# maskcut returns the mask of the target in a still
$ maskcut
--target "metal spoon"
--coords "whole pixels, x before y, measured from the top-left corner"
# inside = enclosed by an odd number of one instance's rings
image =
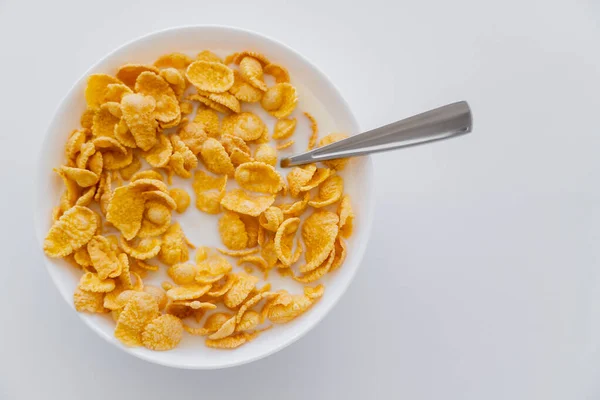
[[[469,105],[465,100],[447,105],[356,135],[310,151],[281,160],[280,164],[282,168],[306,164],[333,159],[359,156],[429,143],[460,136],[472,131],[472,117]]]

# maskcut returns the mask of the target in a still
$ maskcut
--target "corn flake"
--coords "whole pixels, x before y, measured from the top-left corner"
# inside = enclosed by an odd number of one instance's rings
[[[334,248],[335,242],[338,232],[338,227],[339,217],[334,213],[327,211],[316,211],[305,220],[302,226],[302,237],[305,244],[305,256],[306,264],[300,267],[301,273],[306,273],[316,268],[324,262]]]
[[[230,89],[233,84],[234,79],[232,70],[225,65],[219,62],[195,61],[187,67],[186,75],[188,79],[197,89],[217,93],[225,92]]]
[[[318,197],[308,202],[309,205],[315,208],[321,208],[339,201],[342,195],[343,191],[343,179],[339,176],[335,175],[331,176],[321,183],[319,187]]]
[[[320,140],[318,144],[319,148],[330,144],[347,138],[348,136],[344,134],[340,133],[331,133]],[[326,166],[337,171],[344,169],[349,161],[349,158],[340,158],[342,159],[337,159],[322,161]]]
[[[244,189],[257,192],[275,194],[281,190],[284,184],[282,177],[271,165],[259,162],[251,162],[240,165],[235,171],[235,178],[238,184]]]
[[[185,236],[179,224],[175,223],[167,230],[163,236],[163,240],[159,255],[159,259],[164,263],[168,265],[185,262],[189,259],[189,252]]]
[[[227,174],[220,177],[213,177],[201,170],[195,171],[194,179],[192,186],[196,196],[196,207],[200,210],[210,214],[218,214],[220,211],[220,203],[225,193],[225,187],[227,183]]]
[[[116,84],[121,83],[118,79],[106,74],[93,74],[88,77],[87,84],[85,91],[85,97],[88,107],[95,109],[99,108],[102,103],[103,96],[106,89],[109,84]]]
[[[234,70],[234,83],[228,91],[235,96],[239,100],[245,102],[252,103],[257,102],[261,100],[263,95],[263,91],[255,87],[246,81],[240,73],[236,70]]]
[[[288,70],[284,67],[278,64],[271,64],[264,66],[264,73],[270,75],[274,77],[277,83],[290,83],[290,76]]]
[[[263,69],[262,65],[259,60],[252,57],[245,57],[239,62],[240,68],[240,72],[243,78],[249,83],[263,92],[267,90],[267,87],[263,79]]]
[[[273,116],[277,118],[284,118],[290,115],[296,107],[297,101],[297,93],[295,88],[289,83],[278,83],[267,90],[264,95],[261,101],[262,107]]]
[[[121,103],[122,107],[123,117],[135,140],[137,146],[142,150],[147,151],[151,149],[157,142],[156,133],[158,124],[154,117],[154,113],[156,106],[156,102],[152,96],[145,96],[141,94],[132,94],[124,96]]]
[[[143,346],[152,350],[159,350],[161,351],[173,349],[180,343],[183,335],[183,326],[179,318],[169,314],[165,314],[158,317],[151,321],[145,328],[141,336]]]
[[[88,243],[94,235],[98,225],[96,214],[91,210],[85,207],[78,206],[74,206],[64,213],[53,225],[50,229],[44,241],[44,250],[47,255],[51,257],[64,257]]]

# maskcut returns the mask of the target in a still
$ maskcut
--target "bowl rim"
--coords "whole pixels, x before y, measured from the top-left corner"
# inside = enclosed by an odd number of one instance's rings
[[[196,370],[215,370],[239,366],[263,359],[280,351],[294,343],[316,327],[337,305],[354,279],[362,263],[363,258],[370,239],[375,205],[374,197],[375,189],[373,181],[374,167],[371,157],[367,155],[363,157],[367,165],[368,174],[364,189],[368,194],[367,198],[371,199],[365,210],[365,222],[361,228],[365,239],[358,244],[355,255],[357,264],[356,268],[349,272],[349,276],[345,284],[341,286],[336,297],[331,302],[321,315],[314,318],[305,328],[294,333],[289,340],[256,355],[225,364],[213,365],[196,365],[182,364],[148,356],[144,353],[135,352],[124,346],[118,346],[113,337],[109,336],[81,313],[76,312],[80,320],[99,336],[112,345],[120,349],[125,353],[147,362],[173,368]],[[312,68],[315,73],[319,75],[337,97],[342,105],[347,111],[350,118],[350,123],[360,132],[361,128],[350,106],[337,87],[329,77],[309,59],[289,46],[269,36],[248,29],[225,25],[215,24],[201,24],[197,25],[181,25],[150,32],[134,38],[108,52],[88,68],[71,86],[55,108],[44,135],[38,154],[37,169],[35,177],[35,198],[38,199],[41,194],[40,183],[46,171],[42,170],[42,159],[40,155],[47,146],[53,126],[57,121],[56,117],[65,106],[74,91],[99,65],[119,51],[138,42],[150,40],[155,37],[179,31],[183,33],[190,30],[201,29],[214,29],[241,33],[283,48],[297,57]],[[44,260],[44,267],[61,296],[70,308],[75,311],[72,301],[59,288],[58,277],[50,272],[50,265],[43,251],[44,238],[38,228],[43,217],[35,201],[34,206],[34,228],[40,251]]]

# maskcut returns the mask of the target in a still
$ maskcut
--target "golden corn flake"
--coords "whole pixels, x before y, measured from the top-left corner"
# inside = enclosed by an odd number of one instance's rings
[[[340,133],[331,133],[320,140],[318,144],[319,148],[341,140],[348,138],[348,136],[344,134]],[[345,168],[350,158],[340,158],[342,159],[327,160],[322,162],[327,166],[332,169],[339,171]]]
[[[214,53],[209,50],[204,50],[197,54],[196,59],[197,60],[203,61],[214,62],[223,63],[223,60]]]
[[[169,299],[174,300],[190,300],[199,298],[210,290],[211,286],[210,284],[199,284],[191,283],[193,284],[182,285],[184,286],[175,287],[167,291],[167,295]]]
[[[132,149],[128,148],[125,154],[118,152],[108,151],[103,153],[103,168],[111,171],[120,169],[129,166],[133,161],[133,153]]]
[[[221,201],[221,205],[228,210],[247,215],[257,217],[274,203],[275,196],[271,195],[253,196],[240,189],[235,189],[225,194]]]
[[[110,241],[106,238],[102,236],[96,236],[91,239],[87,245],[87,249],[93,266],[97,273],[100,279],[105,279],[111,276],[117,276],[122,268],[115,251],[112,249]]]
[[[202,94],[210,100],[223,106],[235,113],[239,113],[241,110],[241,106],[239,100],[233,95],[227,92],[221,93],[217,93],[203,92]]]
[[[124,146],[132,148],[136,148],[137,146],[135,139],[129,128],[127,124],[122,117],[116,125],[115,125],[113,134],[115,138],[118,142]]]
[[[122,81],[126,85],[132,88],[134,87],[138,76],[143,72],[151,72],[157,74],[160,72],[156,67],[150,65],[136,64],[126,64],[117,69],[116,77]]]
[[[119,171],[122,178],[123,179],[128,180],[132,178],[134,174],[140,170],[142,166],[141,162],[137,156],[134,156],[133,159],[132,163],[125,167],[120,169]],[[96,154],[100,154],[102,153],[98,153]]]
[[[207,169],[212,172],[218,174],[233,175],[234,171],[233,165],[223,145],[217,140],[213,138],[209,138],[204,143],[201,152],[202,159]]]
[[[104,93],[102,103],[114,103],[114,107],[121,108],[120,107],[120,103],[124,95],[134,93],[128,86],[118,83],[120,84],[109,84],[106,89]],[[113,115],[121,117],[117,114],[121,111],[116,111],[116,108],[114,108],[115,112],[110,111]]]
[[[176,95],[173,90],[169,85],[162,77],[151,72],[142,72],[137,78],[135,86],[135,90],[140,94],[153,97],[156,102],[156,106],[154,112],[154,116],[158,121],[165,122],[171,121],[180,115],[180,110]]]
[[[226,65],[232,63],[240,64],[242,60],[246,57],[251,57],[259,61],[263,65],[267,65],[271,63],[266,56],[261,53],[252,51],[243,51],[241,52],[237,52],[228,56],[225,60]]]
[[[204,261],[198,264],[198,271],[196,277],[196,281],[208,283],[213,283],[219,280],[227,274],[231,272],[232,268],[231,264],[224,258],[218,255],[214,255],[209,257]]]
[[[352,235],[355,215],[352,209],[350,198],[348,195],[344,195],[341,200],[337,211],[340,221],[339,220],[340,236],[348,238]]]
[[[219,312],[213,314],[208,317],[203,327],[207,332],[213,333],[217,331],[228,321],[234,316],[228,313]]]
[[[274,77],[277,83],[290,83],[290,76],[288,70],[284,67],[280,65],[271,63],[271,64],[264,66],[264,73],[270,75]]]
[[[131,177],[130,181],[132,182],[143,179],[149,179],[155,181],[155,180],[163,182],[163,176],[158,171],[154,170],[145,170],[137,172]]]
[[[279,119],[276,123],[274,129],[273,135],[273,139],[277,139],[278,140],[282,139],[286,139],[290,137],[294,134],[297,123],[296,118],[289,118],[285,119]]]
[[[258,278],[254,276],[241,273],[237,275],[236,280],[232,287],[224,296],[224,303],[229,309],[234,309],[240,305],[248,296],[255,287],[258,282]]]
[[[190,150],[194,154],[198,154],[201,150],[204,143],[208,138],[207,134],[204,129],[202,124],[194,122],[184,124],[178,133],[181,140]],[[207,110],[213,112],[215,111],[209,110]],[[218,122],[218,116],[217,118],[217,124]]]
[[[260,256],[252,255],[248,255],[246,256],[240,257],[237,262],[238,266],[241,266],[245,264],[251,264],[255,266],[264,271],[269,269],[269,265],[268,265],[266,260]]]
[[[80,278],[79,286],[82,290],[90,292],[100,292],[104,293],[112,291],[115,287],[115,281],[112,279],[100,279],[97,274],[91,272],[87,272]]]
[[[316,211],[305,220],[302,226],[302,237],[305,244],[305,256],[306,264],[300,267],[300,272],[305,273],[311,271],[316,268],[324,262],[334,248],[335,240],[338,233],[338,227],[339,217],[334,213],[327,211]]]
[[[149,190],[142,193],[141,192],[141,196],[148,202],[150,201],[159,203],[167,207],[173,211],[177,206],[175,200],[167,193],[161,190]]]
[[[103,304],[104,302],[104,293],[98,292],[91,292],[85,291],[78,287],[76,288],[73,296],[73,300],[76,310],[80,312],[101,313],[107,312],[106,311]]]
[[[116,153],[125,154],[127,153],[127,149],[116,139],[112,137],[105,136],[101,136],[96,138],[92,141],[96,150],[103,151],[111,151]]]
[[[88,107],[95,109],[99,108],[102,103],[103,96],[106,89],[109,84],[116,84],[121,83],[118,79],[106,74],[93,74],[88,77],[87,84],[85,91],[85,97]]]
[[[137,234],[141,226],[144,209],[144,199],[137,191],[133,190],[129,187],[123,186],[115,190],[109,203],[106,217],[109,222],[113,224],[116,228],[120,230],[124,237],[128,240],[133,239]]]
[[[93,117],[95,113],[94,109],[88,107],[81,116],[80,121],[82,128],[91,129]]]
[[[201,124],[204,131],[207,135],[214,138],[218,138],[220,135],[220,121],[217,113],[213,110],[209,108],[203,108],[199,109],[194,119],[194,123]]]
[[[267,144],[260,144],[256,149],[254,157],[256,161],[268,164],[272,166],[276,166],[277,162],[277,154],[276,149],[271,146]]]
[[[170,138],[173,148],[173,155],[171,156],[170,165],[179,176],[186,178],[192,177],[190,171],[198,166],[198,160],[196,156],[187,146],[179,136],[172,134]],[[173,164],[174,157],[177,157],[180,161]]]
[[[232,70],[224,64],[216,62],[200,61],[195,61],[187,67],[186,75],[188,79],[197,89],[217,93],[225,92],[230,89],[233,84],[234,79]]]
[[[248,242],[247,247],[255,247],[258,243],[258,233],[260,226],[259,222],[257,217],[244,214],[240,214],[240,218],[244,224],[248,235]]]
[[[197,101],[208,107],[213,110],[216,111],[223,113],[228,113],[229,109],[223,105],[214,101],[203,95],[197,94],[191,94],[187,96],[187,100]]]
[[[76,159],[76,163],[75,163],[78,168],[86,168],[90,157],[96,152],[95,145],[91,142],[86,142],[81,146],[80,151]]]
[[[80,187],[88,187],[96,184],[99,179],[99,175],[91,171],[85,169],[62,166],[61,169],[64,174],[70,179],[74,180]]]
[[[249,333],[247,332],[240,332],[230,336],[216,340],[210,339],[206,339],[205,343],[207,347],[219,349],[233,349],[237,348],[246,343],[254,339],[258,334],[258,332]]]
[[[53,225],[50,229],[44,241],[44,250],[47,255],[51,257],[64,257],[88,243],[94,235],[98,225],[96,214],[91,210],[85,207],[78,206],[74,206],[64,213]]]
[[[157,236],[163,234],[169,228],[171,220],[171,210],[161,202],[153,201],[147,201],[145,204],[145,209],[141,227],[137,235],[138,237],[145,238]],[[158,194],[163,192],[154,192]]]
[[[304,112],[304,114],[309,120],[311,124],[311,129],[312,133],[309,139],[308,147],[308,151],[314,148],[317,142],[318,136],[318,125],[315,118],[309,113],[308,112]]]
[[[167,54],[160,57],[154,62],[154,66],[161,68],[169,68],[184,69],[194,60],[186,54],[174,52],[174,53]]]
[[[220,212],[220,202],[225,193],[225,187],[227,183],[227,174],[220,177],[213,177],[201,170],[197,170],[194,176],[194,180],[192,184],[193,189],[196,195],[196,207],[200,210],[210,214],[216,214]]]
[[[121,109],[120,102],[110,101],[105,103],[100,107],[105,108],[116,118],[121,119],[122,115],[122,111]],[[124,85],[118,85],[120,86],[127,87]],[[114,127],[113,129],[113,135],[114,133]]]
[[[279,295],[276,293],[265,291],[266,292],[259,293],[244,303],[240,308],[238,312],[235,317],[236,323],[240,323],[246,312],[252,307],[257,304],[264,299],[272,297]]]
[[[235,96],[239,100],[245,102],[252,103],[260,101],[263,95],[263,91],[255,87],[246,81],[240,73],[236,70],[234,70],[234,83],[228,91]]]
[[[167,194],[168,190],[166,185],[160,180],[152,178],[138,178],[140,179],[135,179],[129,184],[129,188],[138,192],[161,191]]]
[[[272,115],[277,118],[284,118],[290,115],[294,110],[298,101],[296,89],[290,83],[278,83],[267,90],[264,95],[261,101],[262,107]]]
[[[286,323],[296,318],[308,310],[313,305],[313,301],[305,295],[295,295],[291,297],[291,301],[287,304],[276,304],[268,308],[268,317],[271,322],[279,324]]]
[[[219,220],[218,228],[222,240],[226,247],[233,250],[240,250],[247,247],[248,237],[244,224],[238,215],[232,212],[226,212]]]
[[[113,137],[114,135],[115,125],[119,123],[120,119],[119,117],[115,117],[110,111],[109,106],[103,103],[96,112],[93,118],[92,127],[92,135],[95,137]]]
[[[269,207],[260,215],[259,220],[260,225],[265,229],[275,233],[279,227],[284,219],[282,210],[278,207]]]
[[[293,246],[295,235],[300,225],[300,218],[289,218],[282,223],[277,230],[274,241],[275,251],[279,259],[284,265],[288,266],[292,264],[293,256]]]
[[[178,69],[172,68],[167,68],[160,71],[160,76],[168,83],[175,94],[176,98],[180,98],[186,89],[187,87],[187,82],[185,76]],[[186,114],[192,113],[190,109]],[[183,110],[180,111],[184,114]],[[192,104],[188,103],[190,106]],[[181,110],[181,103],[180,108]]]
[[[342,265],[345,260],[347,252],[346,243],[342,238],[338,236],[336,240],[334,248],[335,254],[331,267],[330,271],[333,271],[337,269]]]
[[[183,334],[183,326],[179,318],[169,314],[165,314],[158,317],[151,321],[145,328],[142,334],[142,343],[147,349],[164,351],[175,348],[181,341]]]
[[[262,65],[259,60],[252,57],[245,57],[239,62],[240,68],[240,72],[243,78],[249,83],[263,92],[267,90],[267,87],[263,79],[263,69]]]
[[[198,269],[195,265],[188,263],[178,263],[180,264],[175,264],[168,268],[167,272],[169,276],[176,284],[183,285],[187,284],[194,283],[196,275]]]
[[[157,137],[158,141],[151,149],[147,151],[142,153],[146,161],[152,166],[156,168],[160,168],[166,166],[169,162],[171,156],[173,152],[173,147],[169,138],[165,135],[161,133]]]
[[[237,317],[233,316],[222,325],[221,326],[217,331],[208,336],[209,339],[214,340],[221,339],[229,336],[234,333],[236,325],[236,318]]]
[[[235,171],[235,178],[238,184],[244,189],[257,192],[276,194],[281,190],[284,184],[282,177],[271,165],[259,162],[251,162],[240,165]]]
[[[261,323],[260,318],[260,314],[253,310],[247,310],[243,315],[240,320],[235,329],[236,332],[249,331],[253,330]]]
[[[314,164],[310,164],[303,166],[299,167],[295,167],[288,173],[287,178],[290,194],[295,197],[301,192],[301,188],[305,186],[311,179],[316,172],[317,168]]]
[[[223,134],[220,141],[223,146],[228,154],[233,154],[236,149],[241,151],[249,156],[251,155],[251,151],[249,147],[244,140],[236,136],[229,134],[225,133]],[[225,132],[226,121],[229,119],[225,118],[223,122],[223,127]]]
[[[167,230],[163,236],[162,244],[159,255],[159,259],[164,263],[168,265],[185,262],[189,259],[189,252],[185,236],[179,224],[175,223]]]
[[[327,178],[324,182],[320,184],[319,188],[318,197],[313,200],[309,201],[309,205],[316,208],[321,208],[339,201],[343,193],[343,180],[340,176],[334,175]]]
[[[296,276],[292,277],[297,281],[303,283],[309,283],[314,282],[318,280],[330,271],[335,260],[336,252],[334,248],[324,262],[316,268],[311,271],[306,273],[303,275],[298,277]]]
[[[78,130],[74,130],[70,135],[65,146],[65,156],[67,160],[74,161],[81,148],[82,145],[87,141],[88,137],[88,131],[84,129],[80,129]]]
[[[151,149],[157,142],[156,133],[158,125],[154,117],[154,113],[156,106],[156,102],[152,96],[145,96],[141,94],[132,94],[124,96],[121,103],[122,107],[123,117],[133,136],[138,147],[142,150],[147,151]]]
[[[128,346],[138,346],[142,344],[142,333],[147,325],[159,316],[158,304],[153,296],[147,293],[142,292],[138,292],[133,294],[119,315],[115,331],[115,336],[124,344]]]
[[[303,192],[309,191],[314,188],[315,188],[325,181],[331,174],[331,170],[327,168],[317,168],[310,180],[300,187],[300,191]]]
[[[174,188],[169,191],[170,197],[175,201],[176,205],[175,210],[179,213],[185,212],[189,205],[191,200],[189,195],[184,189]]]
[[[276,149],[279,150],[283,150],[288,148],[294,145],[295,141],[296,140],[290,140],[286,142],[278,145]]]
[[[233,257],[241,257],[257,253],[259,250],[259,248],[251,248],[247,249],[241,250],[217,249],[220,253]]]

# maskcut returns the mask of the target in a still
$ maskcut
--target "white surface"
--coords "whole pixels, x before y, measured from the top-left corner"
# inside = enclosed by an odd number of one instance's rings
[[[598,121],[600,77],[599,28],[600,4],[591,1],[436,1],[387,2],[372,0],[351,6],[322,1],[294,2],[287,6],[267,1],[224,2],[146,0],[123,6],[113,0],[101,2],[62,1],[32,3],[0,0],[0,74],[0,168],[3,184],[1,247],[4,254],[0,296],[4,309],[0,330],[0,399],[101,399],[166,398],[177,392],[188,398],[236,398],[287,399],[324,398],[489,399],[588,399],[599,398],[600,346],[599,201]],[[34,159],[53,111],[72,83],[92,64],[121,43],[148,32],[181,24],[230,24],[256,30],[279,39],[307,56],[334,79],[365,129],[454,100],[468,99],[474,109],[475,134],[447,143],[378,156],[375,160],[378,210],[365,264],[341,302],[315,330],[287,349],[258,363],[220,371],[180,371],[149,364],[118,351],[90,331],[63,302],[43,267],[42,254],[36,250],[32,219]]]
[[[52,170],[64,162],[64,145],[69,133],[80,124],[80,116],[85,110],[84,93],[88,75],[92,73],[114,73],[124,62],[151,63],[162,55],[175,51],[185,52],[192,56],[209,47],[224,57],[237,51],[249,49],[268,55],[271,61],[285,65],[293,79],[299,99],[296,108],[290,116],[298,120],[294,135],[296,142],[293,146],[278,153],[280,158],[305,151],[311,132],[311,123],[301,112],[308,112],[316,118],[322,132],[336,132],[359,133],[360,129],[347,103],[322,73],[301,56],[280,43],[248,31],[224,27],[207,26],[170,29],[146,36],[119,48],[95,65],[74,85],[60,105],[51,123],[43,145],[46,152],[40,157],[36,198],[36,230],[39,246],[43,246],[43,242],[51,225],[50,215],[64,192],[64,183]],[[351,160],[340,174],[345,180],[344,192],[351,196],[355,218],[355,234],[346,242],[347,250],[343,267],[335,273],[329,274],[320,280],[326,287],[326,295],[302,317],[264,333],[250,343],[234,351],[225,351],[208,348],[200,338],[186,334],[176,349],[160,352],[124,346],[114,337],[115,325],[110,314],[78,314],[88,325],[108,341],[141,358],[163,365],[185,368],[212,369],[241,365],[264,357],[277,351],[297,340],[315,326],[338,302],[358,270],[367,247],[374,206],[373,161],[367,157]],[[197,246],[223,247],[217,228],[218,217],[201,212],[192,205],[183,215],[175,214],[172,218],[180,224],[188,239]],[[65,260],[45,258],[45,263],[52,278],[69,306],[73,308],[73,294],[83,272],[73,268]],[[273,272],[268,279],[274,290],[285,289],[294,294],[303,293],[303,285]],[[263,110],[259,104],[243,104],[243,111],[257,112],[272,133],[276,119]],[[149,274],[144,283],[158,286],[167,278],[166,267],[157,273]],[[192,179],[180,179],[176,177],[173,181],[173,187],[182,188],[193,194]],[[335,212],[337,204],[324,209]],[[190,259],[195,260],[195,252],[190,250]],[[229,190],[238,186],[231,181]],[[267,283],[261,280],[259,287]],[[286,175],[290,170],[281,170]],[[283,202],[293,201],[289,198]]]

